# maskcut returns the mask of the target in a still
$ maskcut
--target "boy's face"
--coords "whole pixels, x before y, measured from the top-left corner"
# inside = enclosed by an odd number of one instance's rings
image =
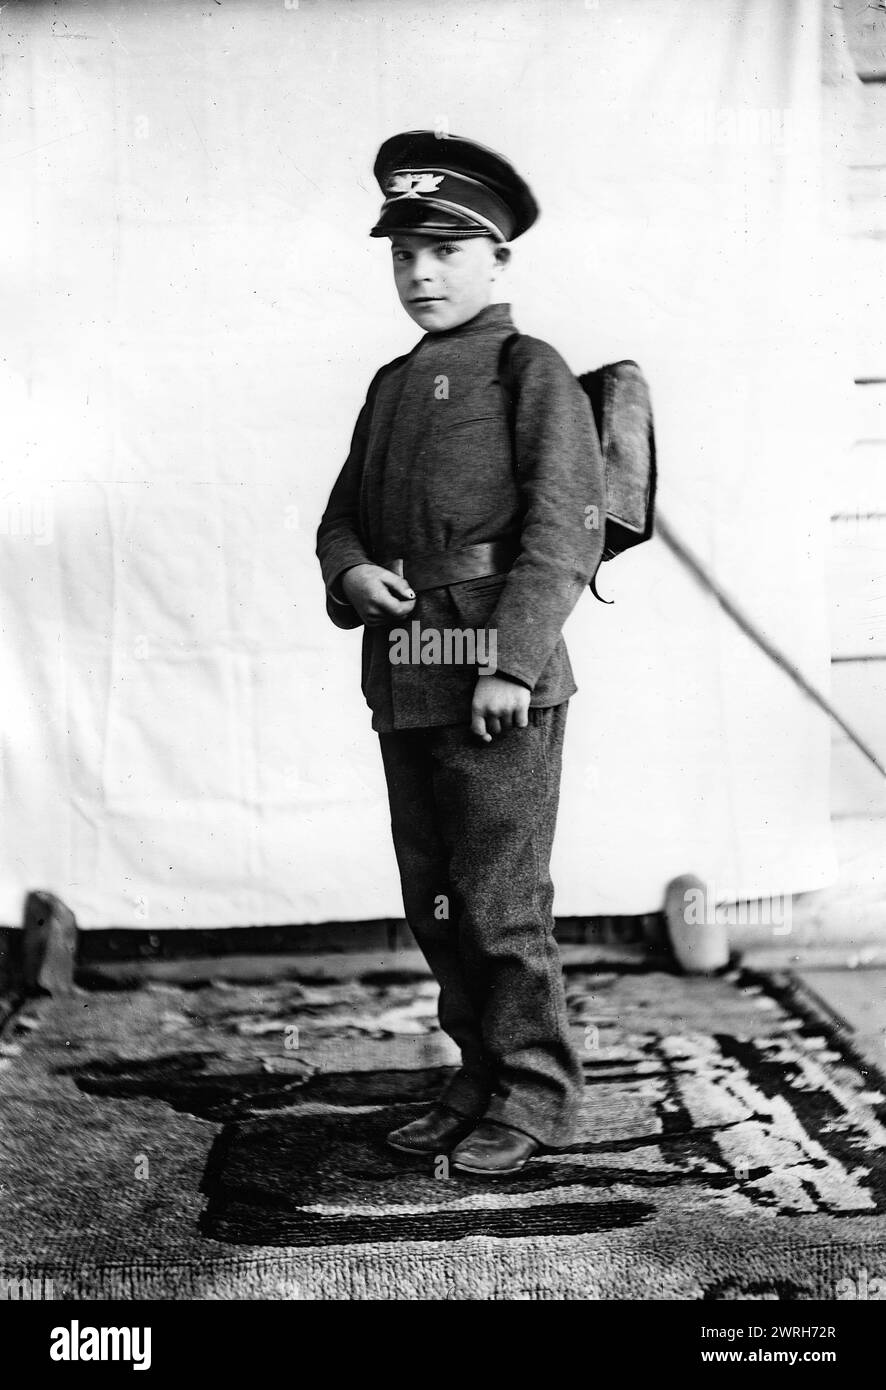
[[[417,234],[398,234],[391,236],[394,277],[400,300],[407,313],[423,330],[433,333],[453,328],[468,321],[489,304],[493,285],[508,259],[508,249],[497,244],[492,237],[483,236],[451,239]]]

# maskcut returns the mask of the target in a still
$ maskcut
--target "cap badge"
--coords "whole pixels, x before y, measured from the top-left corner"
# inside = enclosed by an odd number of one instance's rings
[[[385,191],[389,194],[398,194],[405,197],[417,197],[421,195],[436,192],[443,180],[443,175],[437,175],[427,172],[417,173],[398,173],[391,176],[386,182]]]

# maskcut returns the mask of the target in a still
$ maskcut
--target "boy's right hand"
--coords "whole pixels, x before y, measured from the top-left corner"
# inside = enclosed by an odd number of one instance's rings
[[[394,619],[408,616],[415,607],[415,594],[407,582],[395,573],[377,565],[365,563],[354,566],[345,572],[340,581],[342,591],[367,627],[384,625]]]

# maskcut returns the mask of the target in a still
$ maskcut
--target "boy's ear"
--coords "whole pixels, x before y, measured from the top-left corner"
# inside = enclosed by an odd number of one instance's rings
[[[497,244],[495,248],[494,253],[494,259],[498,270],[504,269],[510,261],[512,253],[510,245]]]

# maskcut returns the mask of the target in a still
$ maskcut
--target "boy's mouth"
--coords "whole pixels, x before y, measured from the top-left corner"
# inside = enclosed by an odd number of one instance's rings
[[[443,302],[443,297],[429,296],[422,296],[418,297],[415,297],[410,300],[411,304],[416,305],[433,304],[431,303]]]

